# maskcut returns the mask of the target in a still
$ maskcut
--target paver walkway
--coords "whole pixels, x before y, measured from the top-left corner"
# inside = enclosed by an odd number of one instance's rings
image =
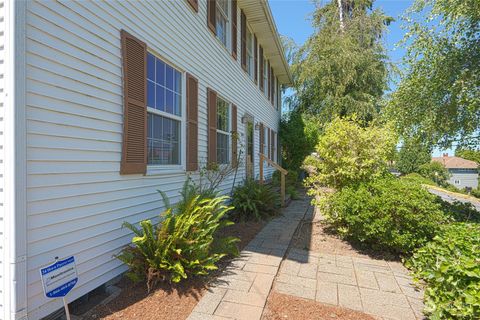
[[[258,234],[215,282],[195,307],[188,320],[223,320],[227,319],[256,320],[261,318],[270,290],[323,303],[361,311],[372,315],[379,319],[422,319],[422,292],[416,290],[408,273],[401,263],[378,260],[372,258],[343,255],[334,255],[288,247],[300,221],[305,216],[309,219],[316,219],[308,199],[299,201],[295,201],[283,211],[283,215],[273,220]]]
[[[399,262],[395,262],[375,259],[365,255],[329,254],[304,250],[292,247],[288,252],[287,258],[283,261],[274,285],[274,290],[281,293],[312,300],[323,303],[342,307],[364,312],[380,319],[391,319],[408,320],[423,319],[423,292],[415,287],[407,269]],[[312,220],[323,220],[317,212],[316,217],[312,216]]]
[[[282,215],[269,222],[241,253],[240,257],[233,261],[221,277],[217,279],[208,292],[202,298],[194,309],[188,319],[193,320],[227,319],[256,320],[260,319],[275,277],[297,226],[307,210],[311,210],[308,199],[300,201],[295,201],[287,208],[283,210]]]

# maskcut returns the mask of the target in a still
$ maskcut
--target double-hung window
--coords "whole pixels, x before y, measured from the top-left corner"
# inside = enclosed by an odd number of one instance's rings
[[[181,165],[181,149],[182,105],[182,73],[152,54],[148,52],[147,59],[147,113],[148,117],[147,124],[147,163],[150,165]]]
[[[230,149],[231,127],[231,119],[230,104],[224,100],[217,96],[217,146],[216,150],[217,154],[217,162],[220,164],[226,164],[230,163]]]
[[[249,29],[247,26],[246,31],[246,56],[247,71],[249,75],[253,80],[255,73],[254,66],[255,68],[254,61],[254,38],[253,34]]]
[[[229,0],[215,0],[216,6],[216,34],[222,43],[227,47],[228,41],[228,30],[230,30],[229,25]]]

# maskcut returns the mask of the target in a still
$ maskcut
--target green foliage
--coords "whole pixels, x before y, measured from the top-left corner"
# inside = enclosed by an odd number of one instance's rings
[[[401,177],[401,179],[416,183],[420,185],[422,185],[422,184],[435,186],[436,185],[435,182],[429,179],[424,177],[417,173],[411,173]]]
[[[418,169],[419,174],[428,179],[433,181],[437,184],[441,186],[446,186],[448,183],[448,179],[450,178],[450,174],[443,164],[439,162],[433,161],[421,165]]]
[[[315,122],[314,118],[303,115],[297,110],[295,110],[283,117],[280,123],[280,128],[279,133],[282,149],[282,166],[289,170],[298,170],[306,156],[313,151],[318,138],[319,129]]]
[[[455,152],[455,156],[463,158],[469,160],[474,161],[480,165],[480,150],[466,149],[457,148]]]
[[[440,209],[440,205],[435,201],[436,197],[415,183],[391,177],[345,188],[323,199],[320,205],[329,220],[339,233],[347,238],[373,248],[385,250],[395,253],[408,254],[413,249],[423,245],[434,236],[440,224],[446,220]]]
[[[412,139],[405,141],[397,155],[396,164],[397,169],[403,174],[407,174],[415,172],[419,172],[420,166],[431,161],[431,151],[429,147]]]
[[[155,227],[151,220],[140,221],[140,228],[125,221],[123,225],[134,233],[131,246],[127,246],[117,257],[130,268],[127,275],[134,281],[146,280],[149,292],[159,280],[178,282],[192,275],[206,275],[209,271],[217,269],[216,263],[227,254],[238,255],[238,250],[235,243],[239,240],[233,237],[219,238],[215,237],[216,231],[232,223],[223,218],[232,208],[223,204],[229,197],[203,198],[195,193],[189,188],[182,201],[172,207],[168,206],[167,210],[160,217],[164,219]]]
[[[238,186],[234,190],[232,198],[232,204],[235,210],[235,214],[238,220],[261,220],[277,214],[280,206],[280,203],[278,193],[273,191],[271,186],[265,184],[261,184],[253,179],[247,179],[242,186]]]
[[[388,17],[380,10],[372,10],[373,0],[355,0],[343,1],[344,23],[342,28],[339,19],[337,0],[322,5],[318,4],[313,16],[314,33],[300,49],[292,60],[292,72],[294,79],[294,84],[297,94],[297,103],[301,110],[316,116],[321,123],[328,123],[337,116],[343,117],[355,114],[361,119],[369,121],[378,114],[383,93],[387,88],[388,74],[387,58],[382,39],[386,26],[392,19]]]
[[[388,172],[388,161],[393,158],[396,142],[396,137],[388,126],[381,127],[377,126],[362,127],[356,119],[345,119],[335,118],[331,123],[327,125],[324,133],[320,138],[316,150],[318,155],[307,157],[304,166],[309,173],[309,177],[305,181],[306,185],[310,187],[309,193],[314,195],[324,186],[339,189],[343,187],[364,182],[380,177]]]
[[[480,187],[476,189],[474,189],[471,191],[471,195],[477,198],[480,198]]]
[[[425,292],[425,310],[431,319],[480,319],[480,224],[454,223],[445,227],[440,234],[425,246],[415,251],[411,259],[407,260],[406,265],[413,270],[416,278],[424,281],[427,285]]]
[[[454,201],[453,203],[448,202],[443,200],[438,196],[437,201],[441,206],[443,212],[450,218],[455,221],[460,222],[480,222],[480,214],[471,203],[467,202]]]
[[[291,186],[286,187],[286,194],[288,194],[292,200],[296,200],[300,199],[299,193],[295,187],[290,185]]]
[[[406,72],[402,76],[401,81],[388,104],[386,114],[397,123],[398,131],[405,137],[422,136],[428,144],[436,144],[446,148],[456,141],[464,145],[478,145],[480,124],[480,50],[478,50],[480,38],[480,0],[417,0],[404,18],[406,33],[401,45],[407,45],[407,53],[405,57]]]
[[[298,171],[294,170],[288,170],[288,173],[285,178],[285,182],[286,186],[298,187],[300,183],[299,180],[299,175]],[[280,186],[281,182],[280,172],[277,169],[272,175],[272,184],[275,186]]]

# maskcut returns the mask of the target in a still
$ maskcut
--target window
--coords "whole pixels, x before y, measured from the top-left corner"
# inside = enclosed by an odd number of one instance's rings
[[[222,164],[226,164],[230,162],[230,124],[231,120],[230,111],[230,104],[217,96],[217,159],[217,163]]]
[[[222,43],[227,47],[229,24],[229,0],[216,0],[216,34]]]
[[[182,102],[182,74],[172,67],[148,52],[147,61],[147,110],[148,114],[147,125],[147,163],[153,165],[181,165],[181,132],[182,114],[181,110]]]
[[[247,57],[246,61],[247,67],[247,71],[251,78],[253,79],[255,70],[254,61],[254,37],[250,30],[247,27],[246,32],[246,53]]]
[[[268,83],[268,74],[269,70],[268,65],[268,61],[267,61],[264,56],[263,61],[263,81],[264,85],[263,86],[264,92],[268,97],[268,92],[269,88]]]

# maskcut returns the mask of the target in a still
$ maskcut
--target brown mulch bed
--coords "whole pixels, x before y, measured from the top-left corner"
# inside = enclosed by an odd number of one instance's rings
[[[359,245],[342,239],[333,231],[330,225],[318,214],[313,220],[303,220],[301,225],[297,231],[291,246],[298,249],[309,250],[315,252],[320,252],[326,254],[346,255],[356,257],[371,257],[379,259],[392,260],[399,260],[399,257],[386,252],[363,248]]]
[[[84,317],[85,320],[102,319],[139,319],[146,320],[150,319],[175,320],[186,319],[206,291],[208,281],[220,273],[222,269],[228,265],[229,261],[225,260],[220,263],[219,270],[213,273],[208,277],[200,277],[190,278],[179,284],[173,285],[165,283],[159,284],[154,292],[147,294],[146,284],[142,283],[134,284],[125,277],[116,285],[122,289],[120,295],[108,303],[98,305]],[[238,244],[240,250],[246,246],[264,226],[267,222],[246,222],[244,223],[237,223],[222,230],[219,234],[221,236],[235,236],[240,238],[241,240]]]
[[[316,302],[278,293],[272,291],[267,301],[266,308],[263,315],[262,320],[283,320],[287,319],[296,320],[319,320],[323,319],[362,320],[371,320],[376,319],[369,315],[348,309],[327,305]]]

